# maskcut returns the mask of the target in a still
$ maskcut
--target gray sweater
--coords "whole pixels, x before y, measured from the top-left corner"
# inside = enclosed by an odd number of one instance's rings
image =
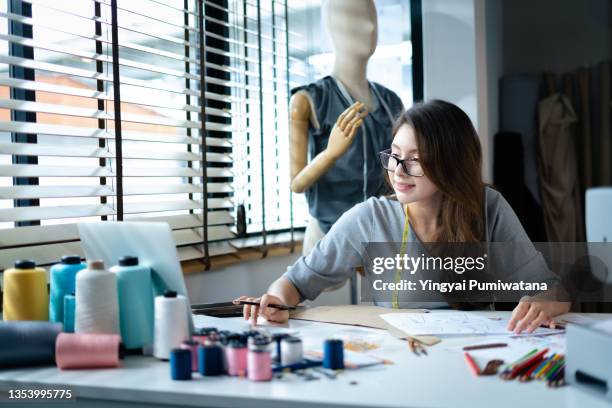
[[[313,300],[326,289],[344,282],[354,273],[354,269],[364,264],[365,244],[371,242],[401,242],[405,216],[401,203],[396,200],[385,197],[373,198],[354,206],[341,216],[326,235],[315,246],[309,254],[298,259],[284,274],[298,290],[302,301],[306,299]],[[548,270],[545,260],[533,246],[513,210],[501,194],[492,188],[486,187],[486,242],[515,242],[528,243],[520,247],[527,252],[509,262],[521,262],[512,268],[529,270]],[[399,302],[402,308],[426,307],[431,308],[449,306],[441,294],[437,302],[412,302],[408,291],[399,291]],[[407,242],[419,243],[419,240],[411,227]],[[380,306],[390,306],[389,302],[373,300]],[[374,277],[369,272],[365,278],[370,280]]]

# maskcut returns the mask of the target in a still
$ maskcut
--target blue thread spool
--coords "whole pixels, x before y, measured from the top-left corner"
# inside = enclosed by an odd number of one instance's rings
[[[127,350],[140,349],[145,346],[153,343],[154,321],[154,305],[153,286],[150,267],[139,265],[138,258],[134,256],[124,256],[118,259],[118,264],[109,270],[117,275],[120,327],[121,335]]]
[[[324,341],[324,350],[323,367],[327,369],[344,369],[343,341],[338,339],[329,339]]]
[[[170,353],[170,362],[171,378],[174,380],[190,380],[192,376],[191,357],[192,359],[191,351],[188,349],[180,349],[172,349]]]
[[[64,296],[64,314],[63,316],[64,332],[69,333],[74,333],[75,311],[75,295],[73,292],[72,294],[68,294]]]
[[[205,345],[198,346],[198,368],[201,375],[206,376],[215,376],[224,374],[224,368],[222,350],[220,346],[215,344],[209,344]]]
[[[61,263],[51,266],[49,273],[50,292],[49,315],[50,321],[63,323],[64,319],[64,297],[75,292],[76,278],[76,274],[81,270],[86,268],[86,264],[82,262],[79,255],[66,255],[61,258]]]

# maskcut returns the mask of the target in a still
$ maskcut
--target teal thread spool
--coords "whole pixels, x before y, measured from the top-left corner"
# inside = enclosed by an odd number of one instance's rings
[[[50,294],[49,317],[50,321],[63,323],[64,319],[64,297],[75,292],[76,274],[81,270],[86,268],[86,264],[82,262],[79,255],[67,255],[62,257],[60,263],[52,266],[50,269]]]
[[[124,345],[129,350],[138,349],[153,343],[154,323],[154,302],[153,287],[150,267],[138,264],[138,258],[134,256],[124,256],[119,259],[118,265],[111,267],[110,271],[116,274],[118,291],[120,324],[120,330]]]
[[[74,293],[70,294],[64,296],[64,311],[63,322],[64,332],[69,333],[74,333],[75,311],[75,294]]]

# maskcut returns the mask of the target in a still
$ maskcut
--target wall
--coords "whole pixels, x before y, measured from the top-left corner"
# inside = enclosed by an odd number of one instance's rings
[[[187,275],[185,278],[191,304],[200,303],[225,302],[242,295],[261,296],[272,282],[284,273],[288,265],[293,264],[298,257],[298,253],[291,255],[275,256],[253,261],[238,264],[216,270]],[[336,291],[323,293],[315,302],[308,302],[308,304],[321,305],[350,304],[350,296],[347,284]]]
[[[503,58],[504,74],[531,73],[539,74],[546,70],[560,73],[572,70],[584,65],[590,65],[611,57],[612,33],[610,28],[611,14],[610,0],[513,0],[503,2]]]

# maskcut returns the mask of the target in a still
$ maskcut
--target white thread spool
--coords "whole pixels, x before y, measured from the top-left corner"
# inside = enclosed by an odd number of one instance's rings
[[[87,269],[82,270],[77,273],[76,280],[75,305],[75,333],[92,333],[119,334],[119,313],[117,289],[117,280],[115,274],[105,270],[103,261],[89,261]]]
[[[175,348],[179,348],[182,343],[190,338],[189,333],[189,323],[187,317],[188,303],[184,295],[177,295],[176,292],[168,291],[162,296],[155,297],[154,326],[154,349],[153,354],[156,358],[165,360],[169,359],[171,350]]]
[[[281,357],[280,355],[281,366],[290,365],[302,362],[303,360],[303,347],[302,340],[296,337],[287,337],[281,340]]]

